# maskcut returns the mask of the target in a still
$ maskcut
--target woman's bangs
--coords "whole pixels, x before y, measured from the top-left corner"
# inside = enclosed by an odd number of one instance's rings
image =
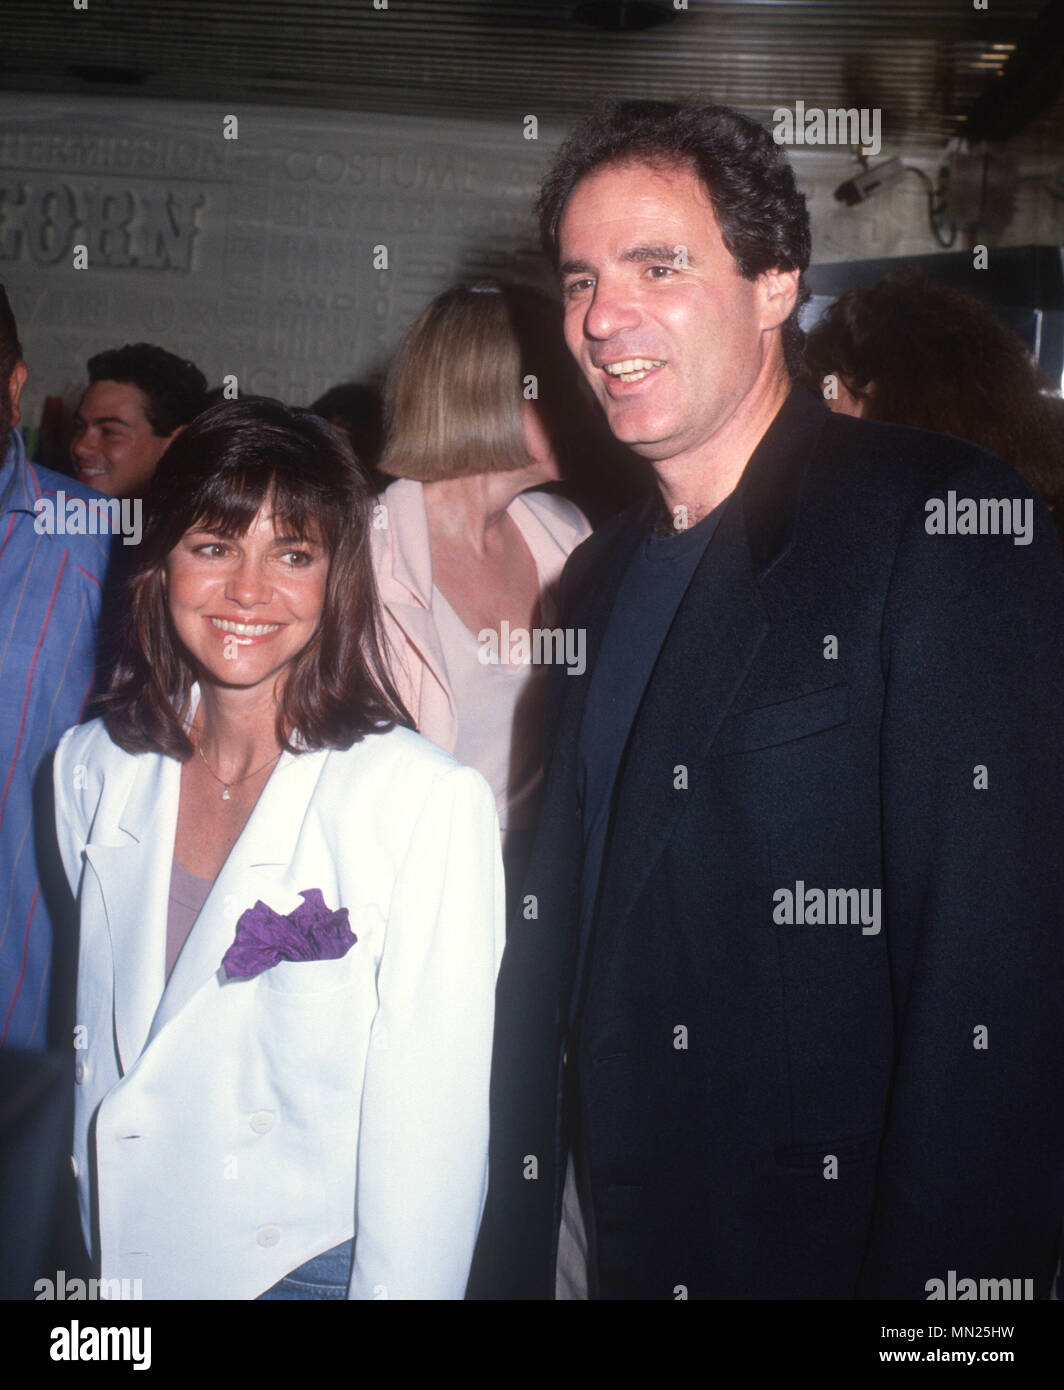
[[[273,519],[275,531],[306,543],[323,544],[329,550],[333,549],[335,519],[339,509],[334,505],[330,506],[327,498],[319,488],[308,486],[305,476],[298,480],[279,472],[272,480],[265,499]]]
[[[294,479],[281,470],[271,472],[255,469],[235,475],[228,473],[211,480],[189,529],[209,531],[217,534],[236,537],[244,536],[264,506],[272,521],[275,532],[304,542],[327,543],[331,537],[326,522],[329,512],[324,499],[302,479]]]

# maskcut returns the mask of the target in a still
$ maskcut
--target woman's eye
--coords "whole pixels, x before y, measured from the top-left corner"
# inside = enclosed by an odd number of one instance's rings
[[[222,543],[212,542],[195,547],[195,553],[204,555],[209,558],[217,558],[226,553],[226,548]]]
[[[310,563],[312,558],[308,552],[299,550],[286,552],[281,558],[292,567],[301,567]]]

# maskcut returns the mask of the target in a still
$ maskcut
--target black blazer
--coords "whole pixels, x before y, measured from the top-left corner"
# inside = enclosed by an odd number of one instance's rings
[[[577,980],[582,826],[575,771],[583,703],[615,592],[645,525],[645,504],[604,525],[572,555],[562,581],[568,624],[588,629],[587,675],[551,674],[544,809],[521,910],[512,922],[497,992],[490,1195],[469,1291],[474,1298],[550,1298],[567,1142],[563,1114],[578,1115],[594,1210],[602,1298],[926,1298],[930,1279],[1033,1278],[1044,1296],[1056,1261],[1064,1139],[1064,756],[1060,712],[1064,678],[1064,566],[1050,518],[1018,475],[987,453],[948,437],[832,416],[816,398],[794,390],[757,448],[726,508],[670,630],[638,713],[619,773],[588,966]],[[1034,537],[928,534],[926,500],[956,497],[1031,499]],[[777,889],[881,889],[882,929],[775,922]]]

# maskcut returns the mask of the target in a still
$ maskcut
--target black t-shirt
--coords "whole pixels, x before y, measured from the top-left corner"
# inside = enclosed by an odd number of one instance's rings
[[[589,688],[579,738],[578,773],[583,810],[584,862],[582,881],[582,941],[586,945],[598,891],[617,774],[640,705],[667,634],[686,591],[718,523],[724,502],[694,526],[670,536],[647,535],[639,544],[622,579],[609,618]]]

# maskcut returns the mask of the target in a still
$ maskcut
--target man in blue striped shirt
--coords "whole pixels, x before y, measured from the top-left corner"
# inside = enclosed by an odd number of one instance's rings
[[[100,496],[93,489],[28,462],[17,428],[19,398],[27,373],[10,304],[0,286],[0,533],[0,1045],[39,1052],[60,1039],[48,1037],[53,938],[47,870],[38,862],[52,827],[34,823],[34,786],[43,760],[51,753],[63,731],[80,720],[93,685],[101,595],[111,541],[107,535],[47,534],[34,503],[62,491],[69,498],[89,500]]]

